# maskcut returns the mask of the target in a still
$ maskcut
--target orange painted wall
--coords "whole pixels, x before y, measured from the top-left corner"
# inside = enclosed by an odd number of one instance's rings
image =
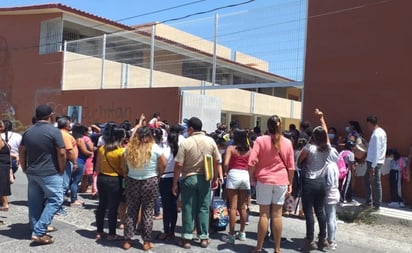
[[[327,120],[329,126],[335,126],[338,130],[338,134],[343,134],[345,124],[350,120],[358,120],[361,124],[365,134],[368,140],[370,133],[366,127],[366,117],[371,114],[377,115],[380,123],[387,133],[388,139],[388,147],[396,147],[405,157],[412,142],[412,133],[409,129],[412,124],[412,108],[411,104],[412,84],[411,66],[412,48],[412,35],[410,31],[412,2],[408,0],[384,1],[365,0],[361,1],[351,0],[318,0],[309,2],[308,11],[307,42],[305,69],[305,84],[303,108],[303,119],[310,120],[314,125],[318,123],[313,113],[314,109],[318,107],[325,112]],[[412,183],[406,183],[404,187],[404,194],[408,202],[412,205]],[[389,201],[388,177],[383,177],[384,200]],[[363,194],[361,178],[356,183],[356,191],[359,195]]]
[[[134,121],[141,113],[145,113],[146,117],[150,119],[154,112],[161,112],[161,119],[166,119],[171,123],[178,123],[180,115],[180,94],[178,88],[134,89],[122,89],[74,91],[61,91],[62,63],[63,58],[62,53],[55,53],[39,55],[40,30],[40,22],[58,17],[62,14],[44,14],[40,15],[0,16],[0,118],[9,118],[15,121],[19,131],[31,124],[31,120],[36,106],[43,103],[51,105],[57,114],[66,115],[69,105],[81,105],[83,109],[82,118],[82,123],[88,124],[98,122],[114,121],[119,122],[126,120]]]
[[[7,77],[0,80],[0,93],[2,96],[2,106],[0,110],[2,118],[10,118],[16,120],[25,125],[30,123],[34,110],[31,110],[36,102],[38,95],[43,92],[60,88],[60,81],[62,73],[62,54],[58,53],[43,55],[39,55],[40,29],[40,21],[51,19],[60,16],[56,14],[49,14],[47,15],[0,16],[0,29],[1,33],[0,44],[2,44],[2,51],[0,67],[0,76]],[[15,111],[15,115],[7,114],[6,108],[12,107]]]
[[[39,104],[49,104],[57,114],[67,115],[68,105],[82,105],[82,124],[92,124],[98,122],[114,121],[119,123],[125,120],[128,120],[134,123],[136,118],[139,118],[141,113],[145,114],[148,122],[156,111],[161,113],[161,120],[166,120],[172,124],[179,122],[180,97],[178,87],[172,88],[138,88],[134,89],[98,90],[76,91],[68,91],[44,94],[38,100]]]

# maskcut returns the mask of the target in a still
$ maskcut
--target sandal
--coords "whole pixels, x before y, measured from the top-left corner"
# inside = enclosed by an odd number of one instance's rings
[[[97,241],[102,239],[106,237],[106,234],[103,232],[97,232],[96,237],[95,241],[96,240]]]
[[[130,239],[126,239],[128,240],[124,240],[122,247],[124,250],[127,250],[131,248],[132,246]]]
[[[45,245],[46,244],[52,244],[54,241],[51,236],[50,236],[46,234],[42,236],[32,236],[31,238],[32,242]]]
[[[142,247],[144,251],[147,251],[153,248],[154,246],[152,242],[146,241],[145,243],[144,241],[143,247]]]
[[[200,246],[203,248],[207,248],[209,244],[209,240],[207,239],[202,239],[200,243]]]
[[[153,216],[153,220],[162,220],[163,218],[163,216],[161,215],[157,215],[159,216]]]
[[[178,245],[184,248],[185,249],[190,249],[191,247],[191,243],[188,241],[190,240],[182,239],[178,242]]]
[[[47,233],[52,232],[54,232],[58,230],[56,227],[52,226],[48,226],[47,229],[46,233],[47,231]]]
[[[83,207],[83,203],[76,201],[74,203],[73,201],[70,205],[70,207]]]

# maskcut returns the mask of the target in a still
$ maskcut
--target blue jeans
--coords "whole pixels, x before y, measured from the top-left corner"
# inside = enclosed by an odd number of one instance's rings
[[[84,163],[79,162],[79,159],[77,162],[77,169],[73,171],[72,171],[70,188],[71,192],[71,201],[72,203],[76,201],[77,200],[77,196],[79,185],[79,184],[81,181],[84,173],[84,169],[85,169]]]
[[[336,213],[336,204],[325,204],[326,217],[327,223],[327,238],[329,242],[334,242],[336,239],[336,230],[337,226]]]
[[[372,203],[373,200],[373,206],[376,207],[380,207],[382,200],[382,193],[381,174],[381,170],[382,164],[377,164],[377,165],[374,169],[374,175],[373,182],[371,182],[370,171],[372,170],[371,163],[372,162],[367,161],[367,170],[364,176],[365,191],[366,195],[366,199],[367,203]],[[372,184],[374,185],[373,190],[373,195],[372,192]]]
[[[39,236],[46,235],[47,227],[51,222],[55,214],[63,203],[63,176],[58,174],[47,176],[37,176],[27,174],[28,182],[28,198],[29,220],[32,231],[32,235]]]
[[[66,161],[66,163],[63,176],[63,193],[66,194],[69,188],[71,177],[72,170],[73,166],[72,162],[68,161]]]

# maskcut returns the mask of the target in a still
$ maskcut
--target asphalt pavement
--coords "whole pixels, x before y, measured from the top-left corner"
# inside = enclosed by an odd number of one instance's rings
[[[132,239],[133,247],[127,251],[121,249],[121,241],[109,241],[105,240],[95,241],[96,233],[94,211],[98,204],[97,200],[93,200],[88,193],[79,195],[85,202],[84,208],[76,208],[66,207],[67,214],[56,216],[51,224],[59,230],[52,233],[56,243],[48,245],[33,245],[30,239],[31,235],[28,224],[27,193],[27,180],[24,174],[18,171],[16,175],[16,181],[12,186],[12,195],[9,199],[10,205],[9,212],[0,212],[0,219],[7,223],[0,226],[0,252],[26,253],[31,252],[85,252],[89,253],[120,252],[143,252],[139,234]],[[336,250],[331,252],[350,252],[354,253],[385,252],[412,252],[412,229],[409,224],[403,224],[401,230],[391,225],[363,225],[339,222],[338,227],[337,240],[338,246]],[[181,213],[178,219],[176,239],[168,242],[153,240],[155,247],[148,252],[169,252],[173,253],[184,252],[250,252],[256,244],[256,236],[258,217],[258,206],[252,204],[251,209],[250,223],[246,228],[247,241],[236,241],[235,245],[230,245],[220,240],[224,232],[210,234],[211,242],[208,248],[204,249],[196,242],[192,242],[192,248],[188,250],[181,248],[176,244],[180,235]],[[305,221],[297,218],[283,217],[283,236],[285,240],[281,243],[282,253],[299,252],[305,235]],[[153,238],[162,231],[162,220],[154,221]],[[273,243],[267,240],[264,245],[264,252],[273,252]],[[406,231],[410,235],[392,236],[396,231]],[[118,229],[117,233],[123,236],[123,231]],[[382,228],[390,230],[385,232]]]

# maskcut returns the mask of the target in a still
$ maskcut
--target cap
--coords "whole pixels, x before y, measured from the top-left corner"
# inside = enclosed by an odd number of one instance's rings
[[[53,111],[51,107],[47,105],[43,104],[45,105],[39,105],[36,109],[35,113],[37,120],[44,120],[48,118],[52,113]]]

